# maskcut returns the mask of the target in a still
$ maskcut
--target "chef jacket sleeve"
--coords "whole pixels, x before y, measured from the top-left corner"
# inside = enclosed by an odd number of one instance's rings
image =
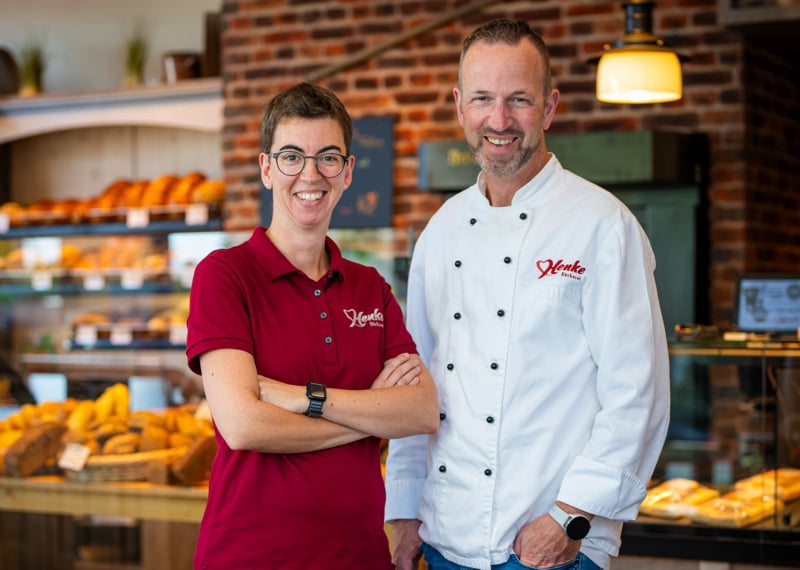
[[[635,518],[665,440],[669,418],[669,366],[666,336],[654,279],[655,260],[649,241],[635,218],[623,209],[602,242],[596,269],[584,294],[584,325],[590,349],[597,366],[597,390],[600,406],[589,441],[574,461],[562,482],[558,495],[559,500],[597,515],[618,520],[631,520]]]
[[[386,465],[386,495],[385,520],[406,519],[418,519],[417,507],[427,473],[427,457],[428,435],[416,435],[409,437],[391,440]],[[416,344],[421,358],[430,371],[430,357],[433,347],[433,337],[427,317],[425,287],[425,259],[424,243],[425,233],[423,232],[416,244],[409,274],[407,293],[407,326]]]

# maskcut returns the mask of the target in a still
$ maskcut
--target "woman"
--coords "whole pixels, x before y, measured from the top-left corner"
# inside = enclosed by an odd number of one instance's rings
[[[218,451],[211,471],[208,500],[195,553],[195,568],[392,569],[382,522],[385,495],[380,466],[380,439],[435,432],[439,424],[436,388],[404,326],[402,313],[387,284],[374,269],[344,260],[336,244],[327,235],[332,211],[352,179],[354,161],[350,154],[352,122],[341,102],[328,90],[305,82],[276,95],[266,108],[262,126],[264,147],[259,159],[262,183],[272,191],[273,217],[269,229],[257,228],[246,243],[210,254],[196,268],[191,294],[187,352],[190,367],[201,375],[217,431]]]

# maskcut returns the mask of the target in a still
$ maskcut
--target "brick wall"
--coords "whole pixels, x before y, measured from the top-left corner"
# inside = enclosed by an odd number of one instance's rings
[[[766,66],[747,78],[756,81],[769,80],[769,85],[744,88],[745,43],[737,33],[718,26],[716,0],[658,0],[655,12],[655,31],[679,51],[694,58],[684,66],[684,99],[665,105],[625,106],[600,104],[594,97],[594,67],[584,63],[624,33],[624,14],[620,2],[557,0],[467,3],[459,0],[223,0],[222,62],[226,102],[223,138],[223,160],[227,184],[226,229],[245,230],[258,224],[260,185],[257,166],[261,109],[274,93],[335,62],[464,8],[464,4],[486,5],[477,12],[460,16],[319,82],[338,93],[354,117],[390,114],[395,116],[395,226],[422,228],[443,197],[418,190],[416,150],[420,141],[462,138],[452,104],[460,42],[475,26],[491,17],[505,16],[529,20],[550,46],[555,84],[563,93],[551,133],[635,130],[664,130],[707,133],[710,144],[710,313],[714,322],[724,323],[730,314],[734,274],[755,269],[784,270],[797,266],[798,256],[797,152],[782,152],[780,160],[769,152],[790,142],[797,151],[797,137],[790,139],[791,129],[780,129],[781,111],[797,100],[797,80],[782,80],[790,63],[773,59],[760,52],[747,52],[748,58]],[[746,120],[759,120],[759,127],[751,134]],[[757,168],[749,163],[754,157],[775,159],[759,161]],[[762,101],[771,103],[770,113],[760,110]],[[776,242],[793,242],[793,246],[775,248]],[[765,250],[770,252],[770,263],[761,263]]]

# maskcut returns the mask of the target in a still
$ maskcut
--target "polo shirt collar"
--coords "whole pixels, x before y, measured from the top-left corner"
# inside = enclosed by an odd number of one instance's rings
[[[266,228],[256,227],[249,242],[255,255],[263,269],[268,279],[273,281],[285,275],[301,272],[278,250],[266,233]],[[342,279],[344,275],[344,264],[341,252],[337,245],[330,237],[326,236],[325,246],[330,256],[330,267],[327,274]]]

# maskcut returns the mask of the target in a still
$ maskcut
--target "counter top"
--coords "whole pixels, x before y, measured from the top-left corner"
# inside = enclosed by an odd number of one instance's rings
[[[163,486],[137,482],[123,483],[79,483],[66,481],[59,476],[39,476],[26,478],[12,478],[0,477],[0,510],[5,511],[74,515],[92,515],[129,517],[139,519],[199,523],[205,507],[207,496],[207,487]]]

